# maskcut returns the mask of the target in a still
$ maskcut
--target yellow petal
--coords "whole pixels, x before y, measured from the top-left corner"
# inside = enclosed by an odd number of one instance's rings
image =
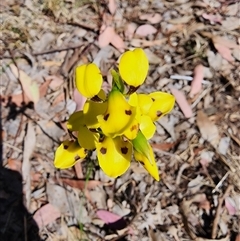
[[[149,66],[148,60],[146,55],[144,51],[140,48],[137,48],[132,51],[128,51],[124,53],[121,57],[119,64],[119,71],[120,75],[122,78],[128,85],[136,87],[140,86],[144,81],[146,78],[148,72]]]
[[[80,146],[88,150],[91,150],[96,148],[95,146],[95,142],[99,140],[99,134],[91,131],[85,126],[80,126],[78,130],[78,142]]]
[[[148,144],[149,145],[150,155],[151,160],[150,160],[144,155],[136,151],[134,151],[134,156],[136,160],[136,161],[140,162],[143,166],[155,180],[159,181],[160,180],[159,176],[158,167],[157,167],[153,152],[153,151],[150,145]]]
[[[146,137],[147,140],[152,138],[156,130],[156,126],[155,125],[150,117],[145,115],[142,115],[140,119],[140,129],[145,137]]]
[[[57,149],[55,153],[54,164],[55,167],[57,168],[64,169],[72,167],[78,161],[86,157],[87,153],[85,149],[80,147],[77,141],[73,141],[67,140],[68,141],[64,141]]]
[[[123,141],[120,136],[113,139],[109,137],[105,137],[103,141],[101,142],[96,143],[97,153],[99,164],[105,174],[111,177],[115,178],[121,175],[126,172],[130,165],[131,158],[132,154],[132,146],[130,142],[128,141]]]
[[[76,80],[76,86],[79,92],[84,96],[88,98],[91,98],[97,95],[99,92],[101,88],[103,80],[101,73],[98,67],[93,63],[89,64],[87,64],[79,66],[76,69],[76,77],[75,82]]]
[[[136,138],[139,128],[139,121],[138,123],[137,119],[135,119],[130,126],[130,127],[127,128],[123,133],[124,136],[130,140],[134,140],[132,139]]]
[[[120,135],[131,125],[135,118],[136,114],[136,107],[134,107],[130,106],[124,97],[122,93],[117,90],[114,90],[110,92],[108,100],[108,105],[106,113],[104,115],[100,115],[97,117],[100,124],[100,127],[104,135],[109,136],[113,138],[116,136]]]
[[[149,111],[150,108],[153,103],[153,102],[152,98],[148,95],[144,94],[138,94],[138,104],[140,108],[142,114],[146,115]]]
[[[170,112],[173,108],[175,103],[175,99],[173,95],[163,92],[154,92],[149,94],[149,96],[153,99],[153,103],[150,109],[149,110],[148,114],[151,118],[154,121]]]
[[[72,114],[70,116],[67,123],[67,128],[71,131],[77,131],[79,128],[79,126],[84,125],[84,120],[83,111],[77,111],[79,112],[75,112]]]
[[[84,105],[83,109],[84,117],[84,123],[90,128],[98,128],[100,124],[99,123],[97,117],[99,115],[101,115],[105,113],[107,109],[107,102],[102,102],[102,103],[91,101],[93,100],[88,100]]]

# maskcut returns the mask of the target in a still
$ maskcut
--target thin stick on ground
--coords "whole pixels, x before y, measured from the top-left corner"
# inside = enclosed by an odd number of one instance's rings
[[[217,237],[217,232],[220,216],[222,210],[222,206],[225,199],[229,193],[232,189],[233,188],[231,184],[226,190],[222,197],[219,197],[218,202],[218,206],[216,212],[215,218],[213,224],[212,233],[211,238],[214,239]]]

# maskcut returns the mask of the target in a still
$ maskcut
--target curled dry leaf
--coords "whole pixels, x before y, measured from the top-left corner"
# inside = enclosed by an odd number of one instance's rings
[[[51,223],[61,216],[61,214],[59,210],[55,207],[49,203],[43,206],[35,213],[33,217],[35,221],[40,229],[47,225]]]
[[[136,33],[137,35],[145,37],[145,36],[153,34],[157,32],[157,29],[151,25],[147,24],[146,24],[139,26],[136,31]]]
[[[117,5],[115,0],[109,0],[108,6],[109,10],[112,15],[114,14],[117,8]]]
[[[19,69],[13,64],[10,65],[11,70],[15,76],[15,77],[19,79],[22,85],[23,90],[26,95],[29,99],[31,101],[35,104],[37,103],[40,97],[39,89],[37,83],[30,78],[25,72]]]
[[[173,87],[170,87],[170,89],[172,93],[176,99],[176,103],[177,102],[185,117],[188,118],[192,117],[193,115],[192,109],[187,100],[183,92],[180,91]]]
[[[217,126],[209,120],[208,116],[202,111],[200,109],[197,114],[197,124],[203,139],[207,140],[208,141],[215,147],[217,147],[219,140],[219,134]]]
[[[162,19],[161,15],[158,13],[146,13],[148,14],[144,14],[140,15],[139,19],[140,18],[142,20],[147,20],[151,23],[154,24],[159,23]]]
[[[202,83],[204,75],[204,66],[200,64],[201,65],[197,65],[194,70],[194,75],[193,79],[191,83],[191,89],[190,94],[189,94],[192,99],[197,93],[201,91],[202,87]]]

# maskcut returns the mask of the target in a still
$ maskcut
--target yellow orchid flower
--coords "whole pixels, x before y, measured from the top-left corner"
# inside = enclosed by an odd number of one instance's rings
[[[174,96],[168,93],[157,91],[159,92],[154,92],[149,94],[150,97],[152,98],[153,102],[150,109],[149,110],[148,114],[154,122],[156,120],[170,112],[173,108],[175,103],[175,99]]]
[[[160,180],[159,174],[154,155],[152,148],[149,143],[148,143],[150,160],[144,155],[140,153],[135,150],[134,153],[135,160],[139,162],[139,163],[143,165],[143,166],[154,179],[158,181]]]
[[[99,133],[95,132],[93,132],[90,130],[85,126],[79,126],[78,133],[78,142],[80,146],[88,150],[96,149],[95,144],[99,139],[100,136]]]
[[[140,48],[137,48],[132,51],[128,51],[123,54],[120,59],[119,66],[119,72],[121,77],[129,86],[138,87],[143,83],[146,78],[148,72],[149,66],[148,59],[144,51]]]
[[[79,92],[84,96],[88,98],[91,98],[97,95],[101,89],[102,84],[103,80],[101,73],[98,67],[98,66],[93,63],[89,63],[91,64],[85,64],[77,67],[76,70],[76,77],[75,82],[76,80],[76,86]]]
[[[77,141],[74,141],[66,140],[58,147],[55,153],[54,164],[55,167],[57,168],[64,169],[69,168],[76,164],[76,162],[86,157],[87,154],[85,149],[79,146],[79,145]]]
[[[147,115],[151,106],[152,106],[153,102],[152,98],[148,95],[144,94],[137,94],[138,98],[138,104],[140,108],[141,112],[143,115]]]
[[[113,89],[110,93],[108,97],[108,105],[106,113],[103,115],[99,115],[97,118],[100,124],[100,127],[104,135],[109,136],[113,138],[117,136],[122,134],[128,127],[130,127],[135,118],[136,114],[136,108],[129,105],[122,93],[117,90]]]
[[[132,146],[130,142],[128,141],[123,141],[121,137],[112,138],[110,137],[105,137],[103,141],[102,142],[98,142],[96,143],[96,147],[99,164],[104,173],[109,176],[115,178],[121,175],[126,172],[130,165],[130,163],[132,155]]]

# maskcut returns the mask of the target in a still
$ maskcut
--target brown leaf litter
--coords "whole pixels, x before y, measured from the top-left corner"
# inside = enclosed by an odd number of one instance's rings
[[[0,215],[0,232],[5,240],[74,240],[165,240],[225,241],[230,240],[239,241],[240,203],[240,150],[240,106],[239,23],[239,3],[235,1],[189,1],[185,0],[169,1],[150,0],[122,1],[115,0],[95,1],[34,0],[21,3],[12,0],[10,4],[2,4],[2,16],[3,22],[0,28],[2,35],[0,42],[2,67],[1,76],[1,100],[3,152],[3,166],[0,170],[0,193],[2,201]],[[95,61],[103,72],[104,78],[111,83],[109,70],[116,65],[123,50],[141,47],[145,50],[150,62],[149,74],[144,85],[139,88],[139,92],[164,91],[174,93],[177,103],[170,115],[159,120],[156,124],[157,130],[152,142],[161,177],[160,182],[155,182],[138,163],[133,161],[129,170],[126,174],[116,179],[108,178],[98,167],[95,154],[89,155],[88,159],[67,170],[56,170],[53,165],[54,152],[60,142],[67,138],[66,122],[72,111],[81,109],[85,100],[76,90],[74,84],[74,69],[78,65]],[[124,225],[119,227],[118,218],[124,221]],[[117,228],[107,224],[117,222]]]

